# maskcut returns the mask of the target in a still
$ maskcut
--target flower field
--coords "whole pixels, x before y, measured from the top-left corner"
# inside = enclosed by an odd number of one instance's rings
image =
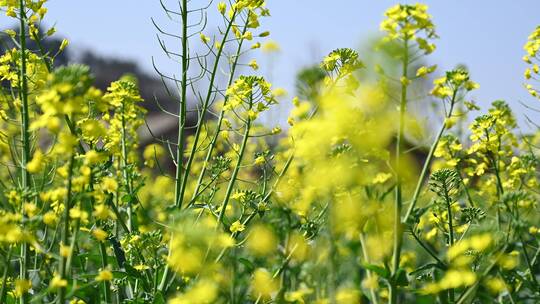
[[[156,0],[177,30],[172,33],[154,21],[164,57],[176,66],[177,75],[168,75],[155,68],[167,93],[175,102],[174,107],[162,107],[157,100],[142,99],[137,78],[128,74],[111,83],[106,91],[98,89],[91,68],[80,64],[59,65],[56,60],[70,46],[66,39],[51,49],[45,43],[55,35],[55,27],[42,29],[47,16],[47,0],[0,0],[1,16],[17,22],[18,30],[4,30],[0,69],[0,303],[149,303],[196,304],[219,303],[377,303],[540,303],[540,219],[539,206],[540,130],[522,130],[509,104],[500,99],[481,109],[470,96],[480,86],[463,65],[446,72],[426,63],[440,38],[426,4],[398,4],[381,13],[381,36],[373,47],[385,63],[373,65],[365,55],[350,48],[338,48],[319,60],[320,64],[298,73],[296,97],[287,98],[260,73],[256,53],[277,47],[261,24],[265,18],[272,18],[264,0],[194,1],[180,0],[174,5]],[[532,102],[539,100],[540,26],[523,38],[525,70],[522,83]],[[174,121],[174,135],[154,133],[147,119],[146,103],[157,103],[161,113]],[[263,119],[281,103],[290,104],[290,113],[279,112],[287,125]],[[152,144],[142,143],[142,129],[152,135]]]

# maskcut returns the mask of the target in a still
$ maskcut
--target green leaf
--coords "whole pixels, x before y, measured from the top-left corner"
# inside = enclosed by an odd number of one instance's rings
[[[126,262],[125,264],[124,262],[124,267],[126,271],[126,272],[130,277],[143,280],[145,279],[141,273]]]
[[[154,299],[152,303],[153,304],[165,304],[166,302],[164,297],[162,293],[158,291],[155,295]]]
[[[394,277],[395,282],[397,286],[408,286],[409,284],[408,278],[407,275],[406,270],[402,268],[399,268]]]
[[[432,263],[428,263],[417,268],[408,275],[414,275],[418,273],[422,272],[436,268],[441,268],[439,264],[434,262]]]
[[[247,268],[248,272],[252,272],[255,268],[255,266],[252,262],[247,259],[243,258],[239,258],[238,261],[244,265]]]
[[[363,266],[364,268],[373,272],[377,274],[381,277],[387,279],[391,278],[390,277],[390,271],[384,267],[378,265],[370,264],[364,264]]]
[[[123,196],[122,197],[122,202],[127,203],[132,202],[134,201],[134,197],[132,195],[128,194],[127,194]]]

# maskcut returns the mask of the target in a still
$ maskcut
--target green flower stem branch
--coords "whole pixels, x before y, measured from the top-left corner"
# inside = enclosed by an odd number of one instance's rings
[[[182,63],[181,71],[182,79],[180,90],[180,106],[178,118],[178,130],[177,134],[178,138],[177,142],[176,159],[175,186],[174,196],[175,200],[175,206],[180,209],[182,205],[181,194],[182,190],[183,164],[184,150],[185,132],[187,113],[187,94],[188,86],[187,82],[190,56],[188,46],[188,35],[187,31],[188,27],[188,11],[187,0],[182,0],[182,5],[180,6],[182,23],[182,32],[181,39],[182,55],[181,59]]]
[[[444,133],[446,129],[446,120],[452,117],[457,95],[457,90],[455,90],[450,101],[450,107],[446,116],[438,132],[434,141],[431,146],[425,161],[422,168],[420,176],[419,176],[415,190],[409,206],[405,215],[401,223],[406,224],[412,213],[418,201],[421,190],[425,182],[425,179],[432,161],[435,152],[437,148],[441,138]]]
[[[407,79],[408,74],[409,56],[409,43],[408,39],[404,39],[403,44],[402,73],[400,106],[399,127],[396,145],[396,168],[397,180],[395,192],[394,219],[394,242],[392,260],[392,282],[389,283],[389,294],[390,303],[396,303],[398,294],[397,295],[396,277],[399,267],[402,243],[403,229],[401,220],[402,202],[402,178],[403,180],[401,169],[402,147],[404,138],[405,120],[407,101],[407,88],[408,84],[402,79]]]
[[[27,67],[26,30],[26,17],[25,12],[26,8],[24,0],[19,0],[19,11],[20,31],[19,40],[21,55],[21,61],[19,78],[20,86],[19,96],[22,103],[21,108],[21,135],[22,141],[21,162],[20,166],[21,170],[21,187],[23,200],[30,190],[30,174],[26,168],[30,158],[30,152],[31,146],[30,141],[29,122],[28,90]],[[20,258],[20,269],[19,278],[24,281],[29,279],[28,269],[29,259],[28,245],[26,241],[23,241],[21,245]],[[27,294],[23,294],[20,298],[20,303],[24,304],[28,302],[29,298]],[[21,203],[23,217],[25,214],[24,209]]]
[[[201,171],[191,200],[190,205],[194,203],[196,198],[200,193],[203,182],[204,177],[207,171],[208,165],[210,161],[213,154],[216,143],[220,134],[221,128],[225,114],[225,110],[226,109],[222,108],[217,122],[214,134],[210,142],[205,158],[203,162]],[[237,68],[241,53],[243,44],[245,39],[241,38],[240,40],[234,56],[233,57],[233,61],[231,65],[231,69],[229,77],[227,84],[227,87],[231,86],[235,78],[235,73]],[[242,31],[242,37],[247,30],[247,22]],[[228,96],[225,96],[223,107],[227,104]]]
[[[238,159],[230,178],[224,197],[223,201],[221,205],[216,228],[218,228],[222,225],[225,226],[224,222],[224,218],[225,212],[237,178],[241,165],[244,155],[248,140],[252,122],[250,117],[246,117],[246,122],[244,127],[245,129],[240,149],[238,152]],[[253,97],[252,95],[248,106],[248,110],[251,110],[253,103]]]
[[[223,35],[221,43],[216,55],[215,61],[210,75],[210,79],[206,96],[201,109],[196,130],[193,141],[193,145],[187,160],[180,190],[180,199],[179,209],[182,206],[187,183],[190,173],[192,164],[197,152],[200,137],[203,126],[204,118],[208,109],[210,101],[214,92],[215,87],[214,85],[218,69],[224,48],[237,15],[234,13],[228,24],[226,31]]]
[[[67,270],[69,266],[67,262],[68,258],[64,256],[64,252],[62,252],[66,250],[62,247],[67,245],[69,237],[70,217],[69,212],[71,208],[72,198],[72,186],[73,168],[75,160],[74,154],[72,155],[69,161],[68,169],[67,188],[67,194],[64,209],[63,224],[61,236],[60,251],[60,257],[58,273],[60,278],[61,279],[65,280],[68,276]],[[61,287],[58,289],[57,304],[64,304],[66,295],[66,287]],[[69,255],[71,255],[73,251],[69,250]]]

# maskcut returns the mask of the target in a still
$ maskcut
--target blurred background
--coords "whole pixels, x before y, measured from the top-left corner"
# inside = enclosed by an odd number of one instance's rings
[[[431,1],[425,0],[440,35],[436,51],[428,57],[427,64],[439,64],[437,75],[462,63],[469,68],[473,79],[481,85],[480,89],[473,92],[473,98],[483,109],[495,99],[503,99],[511,104],[523,128],[528,129],[525,115],[538,122],[540,117],[521,103],[540,108],[523,88],[523,73],[525,66],[521,59],[524,54],[523,47],[527,37],[539,23],[540,0],[502,1],[475,0]],[[163,72],[178,75],[179,66],[167,61],[159,46],[151,19],[173,32],[175,24],[166,18],[158,0],[94,0],[90,1],[50,0],[48,4],[49,11],[45,28],[55,24],[59,32],[54,36],[58,39],[66,38],[70,40],[69,51],[64,59],[70,62],[83,62],[91,66],[98,78],[98,85],[103,86],[127,72],[134,73],[139,77],[142,93],[147,100],[163,93],[160,87],[161,83],[152,67],[152,57]],[[368,41],[379,35],[379,24],[386,9],[398,2],[389,0],[366,1],[356,0],[269,0],[268,4],[272,17],[263,20],[263,29],[271,32],[270,38],[280,46],[272,52],[255,54],[261,68],[256,72],[268,77],[275,87],[282,87],[289,93],[281,107],[266,118],[268,123],[285,125],[290,100],[295,94],[295,80],[299,71],[318,62],[333,49],[340,47],[349,47],[361,50],[369,45]],[[0,28],[16,27],[6,18],[0,18]],[[208,29],[215,28],[214,19],[210,14]],[[154,106],[148,105],[151,111],[156,110]],[[214,0],[212,11],[216,11]]]

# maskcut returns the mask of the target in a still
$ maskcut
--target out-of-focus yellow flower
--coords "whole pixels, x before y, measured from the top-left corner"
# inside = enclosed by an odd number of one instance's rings
[[[281,49],[278,43],[272,40],[270,40],[262,44],[262,51],[266,53],[276,53],[280,51]]]
[[[272,278],[272,276],[266,269],[260,268],[255,270],[251,284],[253,294],[255,298],[270,299],[279,288],[278,282]]]
[[[57,223],[58,219],[57,215],[52,211],[47,211],[43,216],[43,221],[46,225],[51,226],[55,225]]]
[[[109,281],[113,279],[113,275],[111,271],[107,269],[104,269],[99,272],[95,279],[97,281]]]
[[[41,150],[37,149],[34,153],[32,160],[27,163],[26,167],[29,173],[36,173],[42,170],[44,163],[44,156]]]
[[[147,146],[146,146],[143,153],[143,157],[145,161],[145,165],[146,165],[151,168],[155,167],[156,159],[158,160],[164,156],[165,154],[165,149],[160,145],[156,144],[152,144]]]
[[[55,274],[51,280],[49,286],[53,289],[62,288],[66,287],[68,283],[67,280],[61,278],[61,276],[57,274]]]
[[[214,303],[218,295],[219,290],[217,284],[207,279],[204,279],[199,281],[186,292],[177,296],[169,301],[169,303],[174,304],[209,304]]]
[[[104,204],[97,204],[96,206],[95,204],[93,215],[97,218],[101,220],[105,220],[111,218],[111,219],[115,219],[115,215],[112,210]]]
[[[68,246],[61,244],[60,245],[60,255],[65,258],[69,257],[71,253],[71,248]]]
[[[104,191],[108,193],[114,193],[116,192],[118,188],[118,184],[114,178],[110,177],[104,177],[101,183],[101,187],[103,190]]]
[[[102,242],[103,241],[108,237],[108,233],[102,229],[98,228],[96,228],[92,231],[92,235],[98,240]]]
[[[24,279],[19,279],[15,280],[15,295],[18,297],[20,297],[27,293],[32,287],[32,284],[30,280]]]
[[[254,254],[263,256],[272,254],[275,252],[277,244],[277,240],[272,230],[265,226],[261,225],[257,225],[251,229],[250,234],[248,238],[247,245],[248,247]]]

